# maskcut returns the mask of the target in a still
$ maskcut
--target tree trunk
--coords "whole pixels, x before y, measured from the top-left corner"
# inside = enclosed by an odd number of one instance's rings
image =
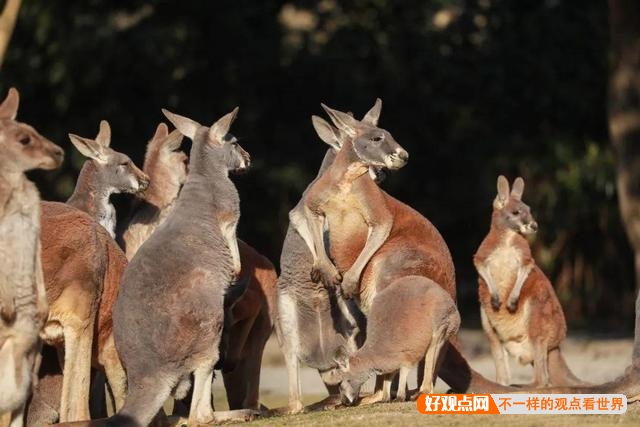
[[[620,209],[626,232],[635,254],[636,288],[640,288],[640,0],[609,0],[612,62],[609,91],[609,127],[611,140],[616,153],[617,167],[617,186]],[[636,316],[633,364],[636,369],[640,369],[640,294],[636,302]]]
[[[2,65],[10,39],[13,32],[21,4],[21,0],[6,0],[4,8],[0,17],[0,70]]]

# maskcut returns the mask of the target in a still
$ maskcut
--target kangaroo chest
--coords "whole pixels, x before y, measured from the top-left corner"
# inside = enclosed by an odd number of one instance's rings
[[[0,286],[7,287],[13,290],[13,295],[18,299],[35,300],[35,287],[37,247],[39,236],[39,210],[37,193],[33,189],[29,188],[17,197],[11,197],[4,208],[3,216],[0,220]]]
[[[327,222],[328,244],[328,251],[340,272],[344,272],[352,265],[364,246],[368,235],[368,226],[363,215],[359,199],[354,195],[349,192],[340,192],[325,203],[325,214]]]
[[[518,270],[522,264],[523,258],[521,250],[515,246],[507,243],[499,246],[489,254],[484,262],[486,268],[491,276],[498,291],[501,297],[506,296],[513,286],[514,286]]]

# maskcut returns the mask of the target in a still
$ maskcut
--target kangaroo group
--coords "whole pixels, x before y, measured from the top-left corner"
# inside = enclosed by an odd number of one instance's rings
[[[362,119],[322,104],[329,120],[312,115],[312,127],[328,147],[318,173],[289,214],[290,221],[281,253],[279,276],[271,262],[237,237],[241,198],[232,175],[250,169],[251,157],[231,131],[238,108],[216,120],[200,122],[164,109],[148,145],[142,170],[126,155],[111,148],[112,130],[104,119],[95,139],[69,134],[70,142],[86,159],[67,203],[41,201],[36,187],[24,174],[31,169],[55,170],[64,160],[64,150],[18,119],[19,93],[12,87],[0,107],[0,258],[0,426],[38,426],[94,419],[97,426],[166,426],[170,415],[185,417],[190,426],[279,414],[260,405],[259,384],[263,349],[274,332],[284,355],[288,374],[289,404],[284,412],[294,413],[312,409],[405,400],[432,393],[438,376],[456,392],[497,393],[537,390],[592,392],[612,389],[584,383],[571,372],[559,350],[568,328],[553,286],[534,260],[527,237],[539,228],[523,198],[525,180],[498,177],[489,230],[472,259],[477,272],[482,325],[496,366],[496,380],[487,379],[471,368],[460,351],[457,336],[461,320],[457,308],[455,267],[445,240],[431,221],[378,186],[387,173],[407,166],[410,155],[379,122],[383,103],[379,98]],[[304,407],[299,372],[301,363],[318,370],[330,397],[310,407]],[[509,356],[533,367],[532,384],[511,384]],[[229,411],[215,411],[211,386],[216,369],[222,373]],[[134,199],[126,213],[117,217],[111,194],[130,193]],[[418,365],[418,389],[408,390],[408,375]],[[375,376],[374,394],[361,394],[361,385]],[[165,414],[165,403],[173,398],[173,414]],[[184,151],[183,138],[191,141],[189,153]]]

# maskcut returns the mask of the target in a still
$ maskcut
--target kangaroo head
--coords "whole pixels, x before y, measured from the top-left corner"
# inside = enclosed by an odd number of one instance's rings
[[[0,150],[2,154],[0,158],[0,166],[3,170],[21,173],[33,169],[40,169],[51,170],[60,166],[64,157],[64,151],[59,147],[38,133],[32,126],[15,121],[19,104],[19,93],[15,88],[11,88],[6,98],[0,105]]]
[[[337,128],[331,125],[323,119],[318,116],[312,115],[312,123],[315,130],[321,140],[329,145],[334,154],[340,151],[347,136]],[[387,177],[383,167],[375,166],[369,166],[369,175],[375,182],[379,184]],[[346,113],[352,116],[351,112]]]
[[[84,138],[70,133],[69,137],[74,146],[85,156],[90,159],[95,169],[98,181],[96,184],[109,193],[135,193],[143,191],[149,186],[149,177],[137,167],[135,165],[127,155],[114,150],[109,147],[111,140],[111,130],[107,121],[101,120],[99,132],[95,139]]]
[[[192,155],[190,161],[190,165],[209,170],[219,168],[221,163],[227,171],[236,173],[243,172],[250,166],[250,155],[239,145],[236,137],[229,133],[230,126],[235,119],[238,111],[238,106],[233,111],[227,114],[214,123],[211,127],[206,127],[191,119],[170,112],[164,109],[162,111],[169,121],[184,135],[193,140]]]
[[[349,114],[332,109],[323,104],[321,104],[331,119],[334,125],[345,135],[344,141],[349,143],[342,146],[350,145],[361,162],[367,166],[382,167],[392,170],[398,169],[404,166],[408,159],[408,153],[394,139],[388,131],[377,126],[382,103],[378,98],[375,104],[360,122]]]
[[[531,234],[537,231],[538,226],[531,213],[529,206],[524,203],[521,199],[524,188],[524,180],[520,177],[516,178],[510,192],[508,180],[504,176],[500,175],[497,180],[497,195],[493,203],[494,215],[494,221],[496,221],[498,226],[510,229],[522,234]]]
[[[160,123],[157,128],[154,135],[148,143],[144,161],[143,170],[151,179],[151,185],[158,184],[164,187],[168,184],[173,188],[178,188],[186,181],[188,156],[180,149],[183,137],[179,130],[175,130],[169,133],[166,124]]]

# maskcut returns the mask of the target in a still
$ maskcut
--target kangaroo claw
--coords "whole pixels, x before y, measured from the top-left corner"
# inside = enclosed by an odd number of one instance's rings
[[[499,310],[501,303],[499,296],[497,294],[491,296],[491,304],[493,309],[497,311],[498,310]]]

